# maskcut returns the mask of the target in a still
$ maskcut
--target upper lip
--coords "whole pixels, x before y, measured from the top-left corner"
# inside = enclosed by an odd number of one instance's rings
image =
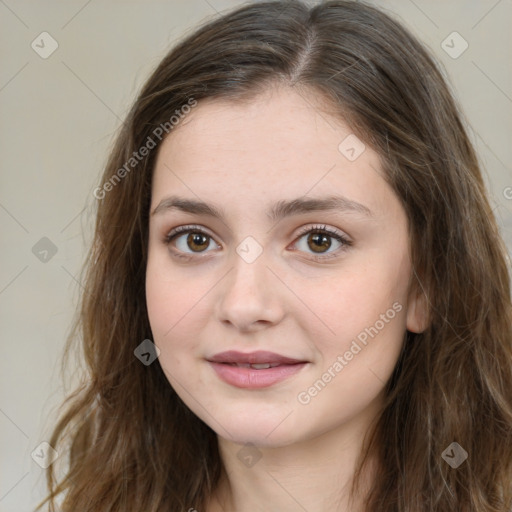
[[[268,363],[275,364],[277,363],[282,364],[294,364],[307,362],[307,361],[291,358],[275,353],[267,351],[257,351],[248,353],[244,353],[232,350],[229,351],[221,352],[208,359],[208,361],[221,363],[256,364]]]

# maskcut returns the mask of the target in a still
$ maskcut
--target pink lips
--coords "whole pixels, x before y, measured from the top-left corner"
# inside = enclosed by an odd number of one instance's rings
[[[234,351],[228,351],[217,354],[207,360],[220,378],[227,383],[240,388],[261,388],[270,386],[285,379],[298,372],[308,364],[308,362],[286,357],[272,352],[264,351],[258,351],[249,353],[245,353]],[[259,365],[254,368],[248,365]]]

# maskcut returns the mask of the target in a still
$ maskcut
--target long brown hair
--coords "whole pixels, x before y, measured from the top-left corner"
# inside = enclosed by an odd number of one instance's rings
[[[47,503],[53,512],[56,498],[63,496],[61,510],[65,512],[109,511],[140,512],[204,510],[222,470],[215,432],[188,409],[169,384],[158,362],[145,366],[133,354],[143,339],[152,339],[145,302],[145,282],[151,178],[159,141],[154,131],[163,125],[172,136],[171,115],[204,98],[249,99],[275,82],[316,93],[332,105],[331,113],[348,123],[357,135],[380,154],[386,176],[408,215],[413,272],[412,283],[428,304],[429,325],[422,334],[407,332],[398,364],[386,387],[386,402],[366,454],[361,454],[359,470],[363,468],[369,453],[377,454],[380,468],[366,503],[367,512],[442,512],[455,511],[502,512],[512,510],[512,324],[508,256],[487,198],[479,164],[457,106],[432,56],[407,30],[379,9],[356,1],[328,1],[312,7],[297,1],[271,1],[245,5],[206,23],[171,49],[146,82],[119,132],[100,185],[94,241],[83,276],[84,291],[80,314],[66,348],[66,356],[74,340],[81,341],[87,373],[78,389],[69,398],[48,442],[60,453],[69,453],[67,470],[59,483],[55,473],[62,456],[47,470],[49,496],[37,507]],[[469,454],[466,461],[454,469],[441,455],[454,441]],[[130,160],[151,139],[156,147],[134,164]]]

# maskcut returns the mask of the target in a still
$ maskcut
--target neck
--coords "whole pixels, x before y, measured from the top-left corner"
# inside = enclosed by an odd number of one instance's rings
[[[331,510],[338,512],[363,512],[363,500],[370,488],[375,474],[376,462],[374,458],[370,458],[370,463],[361,476],[361,487],[355,496],[350,496],[354,473],[363,447],[363,437],[369,422],[360,417],[357,421],[344,425],[314,438],[284,446],[268,448],[255,447],[245,448],[246,454],[256,458],[248,459],[249,465],[245,465],[239,460],[240,445],[219,437],[219,450],[223,463],[223,473],[218,487],[212,498],[210,512],[267,512],[270,504],[272,509],[282,512],[295,512],[299,511],[320,512]]]

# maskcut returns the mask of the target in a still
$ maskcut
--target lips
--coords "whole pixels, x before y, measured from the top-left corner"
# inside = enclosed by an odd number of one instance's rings
[[[288,357],[268,351],[258,351],[249,353],[245,353],[234,351],[228,351],[217,354],[209,359],[208,361],[214,371],[220,379],[229,384],[238,388],[256,389],[269,387],[287,379],[300,372],[307,366],[309,362]]]

